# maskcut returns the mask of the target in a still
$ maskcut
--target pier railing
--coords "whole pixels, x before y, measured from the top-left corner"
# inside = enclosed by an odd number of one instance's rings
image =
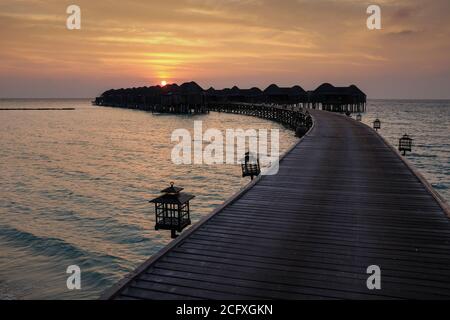
[[[312,125],[312,119],[308,111],[296,105],[271,105],[261,104],[239,103],[219,103],[215,104],[208,104],[208,110],[212,111],[246,115],[253,116],[277,122],[292,130],[297,130],[300,128],[310,128]]]
[[[184,106],[183,108],[169,107],[163,107],[160,105],[147,105],[113,104],[109,106],[114,107],[124,108],[155,112],[179,114],[205,113],[211,111],[227,113],[239,114],[257,117],[277,122],[292,130],[296,131],[297,135],[302,136],[312,125],[312,119],[307,109],[301,104],[276,104],[229,102],[223,102],[211,103],[211,102],[203,105],[191,106]]]

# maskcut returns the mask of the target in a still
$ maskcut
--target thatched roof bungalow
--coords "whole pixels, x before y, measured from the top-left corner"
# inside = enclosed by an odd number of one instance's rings
[[[160,102],[162,106],[192,105],[200,105],[204,103],[204,90],[197,83],[193,82],[183,83],[183,84],[179,86],[176,84],[170,84],[163,87],[159,87],[160,94]]]
[[[297,103],[306,102],[307,96],[306,92],[298,85],[291,88],[285,87],[279,87],[275,84],[271,84],[271,85],[267,87],[264,91],[264,100],[269,103],[295,104]]]
[[[157,86],[110,90],[105,91],[100,97],[96,98],[95,103],[101,105],[119,106],[133,108],[141,108],[147,110],[154,110],[157,106],[170,107],[183,107],[196,106],[205,106],[209,103],[224,103],[231,102],[254,103],[295,104],[303,103],[314,108],[322,106],[325,110],[335,111],[350,110],[365,110],[366,96],[355,84],[347,87],[336,87],[328,83],[324,83],[312,91],[306,92],[301,86],[283,87],[272,84],[263,91],[255,87],[248,89],[241,89],[236,86],[217,91],[212,87],[205,91],[196,82],[185,82],[181,85],[170,84],[163,87]]]
[[[312,102],[319,102],[325,104],[351,104],[366,103],[366,96],[357,86],[353,85],[346,87],[336,87],[328,83],[323,83],[312,92],[311,98]]]

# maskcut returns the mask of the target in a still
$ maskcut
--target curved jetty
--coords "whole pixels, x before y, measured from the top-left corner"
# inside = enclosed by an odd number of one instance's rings
[[[448,208],[398,154],[372,129],[348,117],[330,112],[311,110],[315,126],[281,160],[279,174],[272,176],[264,176],[257,179],[130,274],[103,294],[102,299],[415,299],[450,299],[450,225]],[[368,289],[368,266],[377,265],[381,272],[381,289]]]

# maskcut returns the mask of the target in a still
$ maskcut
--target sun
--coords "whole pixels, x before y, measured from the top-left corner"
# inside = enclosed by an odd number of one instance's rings
[[[161,82],[161,86],[166,86],[167,84],[168,83],[164,80],[162,81]]]

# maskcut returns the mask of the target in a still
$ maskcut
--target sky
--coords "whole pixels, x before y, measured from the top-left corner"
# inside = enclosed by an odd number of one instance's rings
[[[349,0],[146,0],[0,0],[0,98],[58,98],[95,97],[110,88],[156,85],[163,81],[180,83],[193,80],[206,89],[211,86],[221,88],[237,85],[241,88],[257,86],[263,89],[273,82],[281,86],[301,85],[305,90],[312,90],[325,81],[338,86],[356,84],[371,98],[450,99],[450,0],[385,0],[371,1]],[[81,30],[68,30],[66,26],[66,7],[76,3],[81,9]],[[381,7],[382,30],[369,30],[366,25],[368,7],[371,3]]]

